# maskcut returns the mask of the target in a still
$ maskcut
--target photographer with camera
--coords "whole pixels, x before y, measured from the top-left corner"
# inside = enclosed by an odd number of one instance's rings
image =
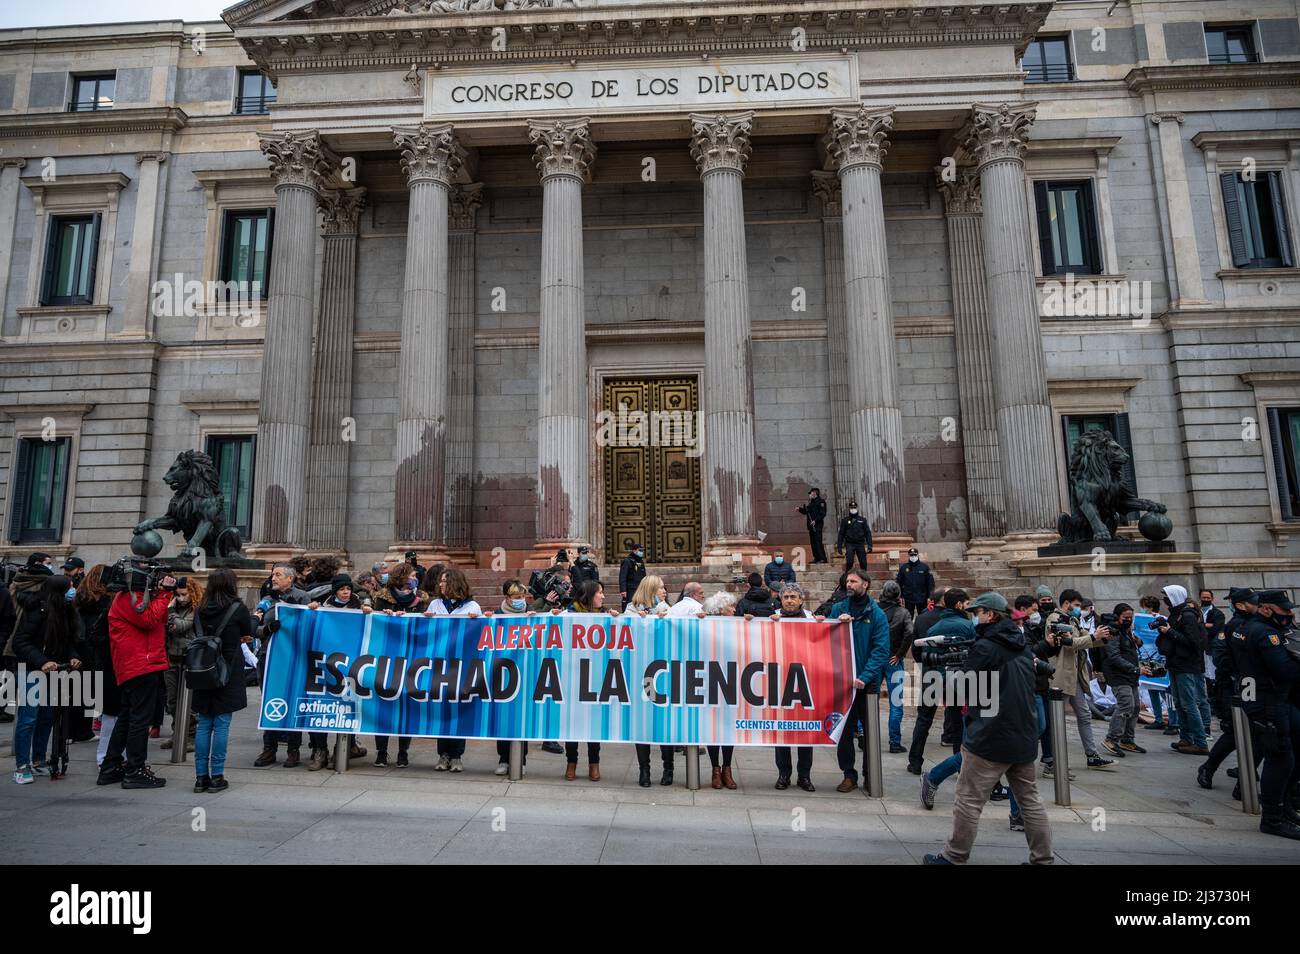
[[[980,816],[1000,778],[1005,774],[1017,801],[1030,851],[1030,864],[1052,864],[1051,827],[1036,785],[1034,769],[1039,730],[1035,701],[1035,661],[1018,624],[1009,618],[1008,604],[1000,594],[989,592],[980,595],[969,604],[976,614],[976,638],[960,667],[962,672],[989,673],[997,694],[997,706],[969,705],[961,754],[962,764],[954,803],[952,833],[941,854],[926,854],[924,864],[966,864],[975,840]]]
[[[1120,603],[1115,606],[1112,614],[1105,614],[1100,617],[1100,624],[1112,631],[1112,637],[1104,645],[1103,672],[1107,683],[1114,693],[1117,702],[1103,746],[1112,755],[1123,758],[1129,753],[1145,754],[1146,750],[1135,741],[1135,733],[1139,706],[1138,689],[1141,672],[1139,652],[1143,641],[1132,630],[1134,611],[1128,604]]]
[[[546,580],[544,593],[530,606],[531,613],[564,612],[572,601],[573,588],[569,569],[565,566],[556,565],[550,572]]]
[[[1087,759],[1087,767],[1100,770],[1114,764],[1112,760],[1102,756],[1094,740],[1091,723],[1091,711],[1088,699],[1088,687],[1091,677],[1088,649],[1110,638],[1111,632],[1105,627],[1099,627],[1094,635],[1083,632],[1079,625],[1083,597],[1076,589],[1066,589],[1061,592],[1058,607],[1044,619],[1044,641],[1047,648],[1039,647],[1035,654],[1041,658],[1056,659],[1051,685],[1061,690],[1074,712],[1078,731]],[[1054,777],[1055,762],[1044,768],[1044,777]]]
[[[1168,610],[1168,617],[1157,616],[1151,626],[1157,633],[1156,648],[1165,658],[1175,703],[1178,709],[1180,738],[1170,746],[1181,754],[1209,755],[1207,732],[1209,709],[1205,680],[1206,629],[1200,611],[1189,601],[1187,588],[1172,584],[1163,588],[1163,601]]]
[[[162,674],[168,668],[165,623],[177,580],[156,565],[128,562],[118,565],[113,588],[121,586],[110,607],[108,620],[111,657],[120,692],[120,709],[97,780],[98,786],[119,783],[123,789],[147,789],[163,787],[167,781],[154,775],[146,762],[150,726],[162,686]]]
[[[947,642],[974,642],[976,624],[965,614],[969,596],[963,589],[950,588],[942,595],[942,606],[937,618],[918,638],[928,640],[938,637]],[[947,693],[946,667],[936,658],[942,655],[942,650],[931,650],[917,645],[914,638],[912,645],[913,658],[920,664],[923,694],[932,694],[935,681],[944,680],[944,703],[952,702]],[[920,774],[923,762],[925,744],[938,706],[923,704],[931,700],[924,698],[918,709],[909,756],[909,772]],[[929,808],[933,803],[933,790],[955,771],[960,763],[944,760],[922,779],[922,801],[929,799]],[[960,706],[945,704],[943,739],[952,739],[954,757],[960,750],[962,724]]]

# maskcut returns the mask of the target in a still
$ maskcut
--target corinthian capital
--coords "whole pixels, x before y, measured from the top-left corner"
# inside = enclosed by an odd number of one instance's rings
[[[1004,103],[994,106],[976,104],[972,108],[972,115],[960,136],[964,150],[980,165],[1001,159],[1023,160],[1028,131],[1036,116],[1035,103],[1015,104]]]
[[[322,142],[317,131],[273,134],[259,133],[260,148],[268,159],[272,175],[278,185],[291,185],[304,187],[319,193],[323,181],[338,164],[338,159]]]
[[[462,185],[452,188],[450,195],[449,218],[450,229],[470,229],[474,228],[477,211],[482,202],[483,182]]]
[[[454,135],[452,126],[447,124],[434,126],[422,124],[417,127],[394,127],[394,140],[400,152],[400,163],[410,185],[418,181],[434,181],[450,187],[465,158],[465,152]]]
[[[553,176],[564,176],[575,177],[585,182],[590,180],[590,170],[596,156],[596,148],[590,133],[590,121],[586,118],[569,120],[528,120],[528,133],[530,141],[534,146],[534,160],[543,181]]]
[[[323,215],[323,232],[328,235],[343,235],[354,234],[358,231],[359,217],[365,203],[365,188],[350,188],[348,189],[325,189],[320,194],[319,204]]]
[[[751,152],[750,138],[754,113],[749,111],[741,113],[721,114],[689,114],[692,130],[691,153],[702,176],[714,170],[727,169],[742,172]]]
[[[970,213],[977,214],[982,212],[982,201],[978,173],[975,167],[969,165],[949,166],[939,165],[936,169],[939,190],[944,200],[946,212],[950,214]]]
[[[874,109],[858,108],[831,110],[831,121],[825,142],[827,150],[837,170],[841,173],[852,167],[863,164],[881,166],[888,147],[888,135],[893,125],[893,111],[890,107]]]
[[[838,174],[822,170],[814,170],[812,173],[814,193],[821,205],[823,218],[833,218],[841,215],[842,201],[842,189]]]

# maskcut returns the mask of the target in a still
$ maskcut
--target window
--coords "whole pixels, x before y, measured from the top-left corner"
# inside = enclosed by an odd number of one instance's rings
[[[93,304],[94,296],[100,215],[96,213],[84,215],[55,216],[50,219],[46,251],[45,266],[40,303],[46,305]]]
[[[1205,37],[1208,63],[1215,64],[1242,63],[1251,63],[1259,61],[1254,46],[1251,25],[1215,26],[1206,24],[1205,29]]]
[[[1294,264],[1288,228],[1281,173],[1277,171],[1261,171],[1254,174],[1253,181],[1246,181],[1241,173],[1221,173],[1220,178],[1233,265],[1238,268],[1289,267]]]
[[[238,282],[241,295],[250,298],[255,296],[265,300],[267,294],[274,215],[274,209],[232,210],[226,213],[219,280],[223,282]]]
[[[269,106],[276,101],[276,91],[269,79],[257,70],[240,70],[238,77],[238,91],[235,110],[236,114],[266,114],[269,110]]]
[[[1068,35],[1051,37],[1043,37],[1036,39],[1029,44],[1021,61],[1021,69],[1027,73],[1026,82],[1033,83],[1068,82],[1075,78]]]
[[[1300,407],[1276,407],[1268,409],[1268,421],[1278,495],[1283,520],[1300,520]]]
[[[1091,180],[1071,181],[1038,181],[1034,183],[1042,271],[1044,275],[1077,274],[1099,274],[1103,272]]]
[[[1122,480],[1125,487],[1136,496],[1137,492],[1135,470],[1128,415],[1124,413],[1101,414],[1062,415],[1067,467],[1076,442],[1083,433],[1090,430],[1106,430],[1124,450],[1129,458],[1123,467]],[[1071,509],[1077,504],[1072,484],[1069,489]],[[1140,518],[1140,514],[1135,512],[1127,515],[1127,521],[1134,521]]]
[[[15,490],[10,526],[10,541],[15,544],[56,543],[62,540],[71,437],[47,441],[37,438],[19,438],[17,442],[17,458],[14,472]]]
[[[108,110],[113,108],[115,85],[115,73],[74,76],[72,98],[68,109],[75,112]]]
[[[236,435],[232,436],[210,436],[207,441],[207,452],[214,462],[218,472],[218,488],[225,500],[225,517],[228,525],[238,528],[245,541],[251,537],[251,511],[254,465],[255,435]]]

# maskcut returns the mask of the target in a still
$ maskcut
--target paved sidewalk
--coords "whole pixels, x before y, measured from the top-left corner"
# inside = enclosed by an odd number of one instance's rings
[[[934,811],[925,811],[918,799],[919,780],[905,771],[906,756],[885,754],[885,799],[834,792],[840,778],[833,748],[817,748],[813,776],[817,792],[772,789],[776,777],[770,748],[736,750],[736,792],[710,789],[708,760],[701,754],[704,789],[686,790],[684,756],[677,756],[675,786],[660,787],[658,749],[653,752],[653,787],[640,789],[631,745],[607,744],[602,754],[602,783],[586,781],[585,748],[578,781],[563,781],[564,758],[532,749],[525,779],[514,784],[493,774],[497,761],[494,742],[470,742],[463,775],[436,773],[433,741],[414,742],[411,768],[374,768],[372,738],[361,739],[370,755],[346,773],[251,766],[261,747],[252,707],[236,715],[227,773],[232,789],[217,795],[194,795],[192,763],[172,766],[153,740],[149,758],[169,786],[152,792],[94,785],[94,744],[75,744],[69,777],[56,783],[44,777],[24,787],[12,784],[12,725],[0,731],[5,773],[0,782],[0,862],[9,863],[620,863],[843,863],[914,864],[942,846],[949,830],[955,778],[941,786]],[[1126,758],[1112,770],[1076,769],[1071,810],[1054,806],[1051,780],[1039,780],[1050,813],[1057,863],[1150,864],[1297,863],[1300,843],[1263,835],[1230,796],[1233,781],[1220,772],[1208,793],[1193,781],[1199,758],[1174,753],[1161,733],[1141,732],[1150,754]],[[996,802],[985,810],[972,864],[1018,863],[1028,858],[1024,836],[1008,831],[1006,802]],[[1072,763],[1084,761],[1071,724]],[[938,744],[927,750],[927,767],[945,754]]]

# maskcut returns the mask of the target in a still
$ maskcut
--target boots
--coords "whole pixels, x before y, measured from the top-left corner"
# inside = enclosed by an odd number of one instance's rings
[[[1293,788],[1285,794],[1282,806],[1282,810],[1283,818],[1288,821],[1293,825],[1300,826],[1300,792]]]
[[[324,748],[315,747],[311,751],[309,766],[309,771],[319,771],[327,767],[329,761],[328,750]]]
[[[722,771],[719,767],[715,766],[712,769],[712,774],[711,787],[716,790],[720,790],[723,786],[722,779]]]
[[[1283,806],[1279,803],[1261,804],[1261,814],[1260,829],[1262,833],[1279,836],[1300,841],[1300,826],[1288,820],[1283,813]]]
[[[354,736],[349,741],[348,756],[349,760],[359,760],[367,756],[367,750],[358,744]]]
[[[734,780],[730,766],[725,766],[721,768],[721,780],[723,787],[729,790],[736,790],[737,784]]]
[[[572,781],[576,779],[576,762],[567,762],[564,777],[566,781]]]
[[[265,767],[274,764],[277,760],[277,754],[275,749],[271,748],[264,748],[259,756],[254,763],[254,767]]]
[[[639,767],[639,778],[638,782],[639,786],[644,788],[651,786],[651,774],[649,764],[641,764]]]
[[[297,767],[300,763],[300,749],[289,749],[285,760],[282,767],[289,768]]]
[[[667,764],[663,766],[662,776],[660,782],[661,786],[671,786],[674,781],[674,771],[672,766]]]
[[[593,782],[598,782],[601,778],[599,766],[599,763],[589,763],[589,780]]]

